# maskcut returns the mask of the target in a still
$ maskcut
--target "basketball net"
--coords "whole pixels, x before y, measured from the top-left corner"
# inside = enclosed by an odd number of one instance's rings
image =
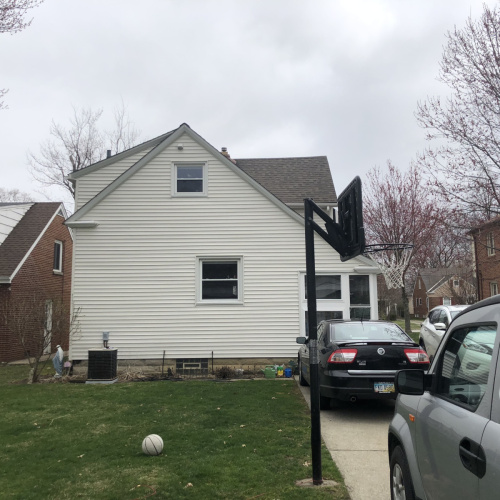
[[[410,260],[412,247],[411,245],[401,244],[396,244],[392,246],[386,245],[377,245],[367,246],[368,249],[366,253],[369,253],[371,258],[377,263],[385,279],[386,283],[388,289],[399,288],[404,287],[404,273]]]

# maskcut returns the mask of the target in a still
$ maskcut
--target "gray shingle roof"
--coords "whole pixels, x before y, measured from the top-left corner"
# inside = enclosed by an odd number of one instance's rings
[[[338,202],[327,158],[326,156],[317,156],[315,157],[278,158],[239,159],[235,160],[237,166],[279,199],[286,204],[298,204],[303,203],[304,198],[311,198],[318,204],[332,204]]]
[[[60,202],[48,202],[46,203],[34,203],[24,216],[12,230],[5,240],[0,246],[0,276],[11,276],[17,267],[60,206]]]
[[[464,272],[464,268],[456,267],[453,266],[448,268],[428,268],[419,270],[419,274],[423,281],[427,292],[433,291],[435,289],[440,286],[451,278],[455,276],[460,276],[464,279],[467,279],[463,276]]]

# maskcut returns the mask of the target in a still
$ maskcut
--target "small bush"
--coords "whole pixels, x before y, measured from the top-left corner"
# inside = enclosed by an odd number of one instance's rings
[[[217,368],[215,373],[217,379],[230,379],[235,377],[235,370],[228,366],[223,366],[219,368]]]

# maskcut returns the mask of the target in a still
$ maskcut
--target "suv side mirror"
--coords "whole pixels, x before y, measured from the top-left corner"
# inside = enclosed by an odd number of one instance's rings
[[[298,344],[302,344],[302,345],[307,343],[308,339],[309,338],[305,337],[300,336],[302,337],[297,337],[296,339],[296,343]]]
[[[447,325],[446,327],[445,323],[435,323],[434,326],[435,329],[438,330],[445,330],[447,329]]]
[[[422,395],[426,389],[430,387],[430,381],[431,375],[425,374],[423,370],[416,370],[401,370],[396,373],[395,380],[395,389],[397,393],[408,395]]]

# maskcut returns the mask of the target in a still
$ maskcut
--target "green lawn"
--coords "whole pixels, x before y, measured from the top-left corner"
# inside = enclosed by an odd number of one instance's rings
[[[0,491],[5,499],[140,499],[144,498],[195,499],[349,499],[348,494],[326,448],[323,449],[323,477],[342,482],[335,488],[300,488],[294,481],[312,477],[309,411],[294,380],[255,380],[231,382],[197,381],[168,381],[125,383],[105,385],[65,384],[60,383],[28,385],[11,383],[28,375],[26,367],[0,366],[0,396],[2,403],[0,422]],[[159,434],[165,442],[164,453],[156,457],[145,456],[141,450],[142,438],[151,433]]]

